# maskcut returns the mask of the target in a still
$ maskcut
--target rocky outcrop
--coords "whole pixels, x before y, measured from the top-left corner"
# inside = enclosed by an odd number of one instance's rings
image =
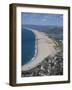
[[[43,62],[42,62],[36,67],[28,71],[24,71],[24,73],[22,70],[22,75],[21,73],[22,77],[27,77],[40,76],[45,76],[58,75],[63,75],[63,52],[61,49],[61,51],[57,53],[54,57],[50,56],[49,55],[46,59],[45,57],[45,61],[44,59]]]

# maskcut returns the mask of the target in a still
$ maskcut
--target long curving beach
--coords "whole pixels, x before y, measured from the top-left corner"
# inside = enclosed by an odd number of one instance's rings
[[[55,46],[55,44],[52,39],[47,36],[49,35],[47,35],[43,32],[39,32],[38,30],[34,30],[30,28],[27,29],[31,30],[35,35],[35,40],[36,38],[35,45],[35,54],[33,58],[32,57],[32,61],[31,59],[27,64],[23,65],[21,69],[23,70],[21,71],[25,71],[30,70],[34,68],[40,64],[44,59],[45,61],[45,58],[49,56],[50,54],[50,56],[54,56],[57,52],[54,46]]]

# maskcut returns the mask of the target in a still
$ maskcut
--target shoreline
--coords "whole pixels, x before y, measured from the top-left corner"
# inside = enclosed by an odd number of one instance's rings
[[[36,30],[30,29],[32,28],[26,28],[32,31],[35,35],[35,41],[36,39],[35,44],[35,54],[33,58],[31,59],[33,60],[31,60],[26,64],[21,67],[22,72],[23,71],[27,71],[32,69],[39,65],[44,59],[50,55],[50,56],[54,56],[56,53],[57,52],[55,48],[54,47],[55,44],[52,39],[51,39],[47,36],[46,35],[44,32],[40,32]]]

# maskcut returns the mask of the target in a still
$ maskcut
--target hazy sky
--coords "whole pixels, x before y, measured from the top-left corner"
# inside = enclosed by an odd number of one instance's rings
[[[27,25],[50,25],[59,26],[63,26],[63,14],[53,14],[39,13],[30,13],[22,12],[21,15],[21,20],[22,24]]]

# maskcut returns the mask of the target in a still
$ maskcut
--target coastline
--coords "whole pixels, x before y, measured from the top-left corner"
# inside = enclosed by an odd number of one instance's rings
[[[54,46],[55,46],[55,45],[54,41],[47,36],[46,35],[45,33],[37,31],[38,30],[34,30],[30,28],[26,28],[32,31],[35,35],[35,40],[36,38],[35,45],[35,54],[33,58],[31,59],[33,60],[31,60],[26,64],[21,67],[22,72],[23,71],[27,71],[32,69],[39,65],[44,59],[45,58],[49,56],[50,54],[50,56],[54,56],[57,52]]]

